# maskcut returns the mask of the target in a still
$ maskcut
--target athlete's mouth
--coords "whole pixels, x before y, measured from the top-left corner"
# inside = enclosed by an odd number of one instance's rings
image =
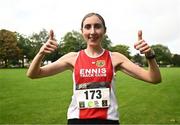
[[[88,39],[92,41],[96,41],[98,38],[99,37],[93,36],[89,36]]]

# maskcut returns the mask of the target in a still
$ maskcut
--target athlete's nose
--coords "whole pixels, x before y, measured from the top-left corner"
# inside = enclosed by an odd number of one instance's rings
[[[95,29],[93,25],[91,28],[90,34],[94,34],[95,33]]]

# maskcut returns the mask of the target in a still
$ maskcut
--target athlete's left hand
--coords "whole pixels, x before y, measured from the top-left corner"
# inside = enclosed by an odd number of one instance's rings
[[[135,43],[134,46],[135,49],[140,51],[141,54],[145,54],[151,52],[151,48],[150,47],[147,43],[142,37],[142,30],[139,30],[138,33],[138,42]]]

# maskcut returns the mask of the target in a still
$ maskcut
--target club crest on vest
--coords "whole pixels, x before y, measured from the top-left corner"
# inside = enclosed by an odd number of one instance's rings
[[[96,62],[96,66],[99,67],[103,67],[105,64],[105,60],[97,60]]]

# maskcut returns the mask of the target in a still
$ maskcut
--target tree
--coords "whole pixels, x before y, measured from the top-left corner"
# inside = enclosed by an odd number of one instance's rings
[[[44,29],[42,30],[38,33],[33,33],[31,37],[30,35],[31,45],[30,44],[31,48],[31,53],[30,56],[31,54],[30,58],[33,59],[39,50],[40,48],[43,44],[44,43],[48,40],[48,32]]]
[[[102,46],[103,48],[108,50],[111,49],[111,45],[112,43],[108,36],[106,35],[104,35],[102,42]]]
[[[124,55],[128,58],[130,59],[131,58],[129,50],[129,46],[123,45],[118,45],[111,47],[111,51],[116,52],[118,52]]]
[[[20,59],[22,63],[22,67],[24,67],[24,60],[25,58],[30,60],[31,58],[32,60],[31,53],[31,43],[30,39],[23,35],[18,33],[16,33],[17,40],[17,44],[20,50],[20,58],[18,59]]]
[[[17,46],[17,41],[15,33],[4,29],[0,30],[0,60],[1,60],[5,63],[5,67],[8,67],[9,65],[8,61],[9,62],[13,60],[17,60],[19,56],[20,52],[19,48]]]
[[[72,32],[65,33],[67,34],[63,37],[61,42],[60,43],[60,49],[62,50],[60,50],[62,54],[63,55],[69,52],[78,52],[79,50],[84,49],[86,48],[86,44],[83,38],[82,34],[80,34],[80,33],[76,31],[72,31]]]
[[[176,54],[175,53],[172,57],[172,62],[174,66],[180,66],[180,55]]]
[[[172,64],[171,52],[170,52],[169,48],[160,44],[156,44],[158,45],[152,45],[151,48],[155,51],[157,63],[160,65],[167,65]]]
[[[139,65],[142,66],[144,65],[144,57],[142,56],[138,53],[132,57],[134,62]]]

